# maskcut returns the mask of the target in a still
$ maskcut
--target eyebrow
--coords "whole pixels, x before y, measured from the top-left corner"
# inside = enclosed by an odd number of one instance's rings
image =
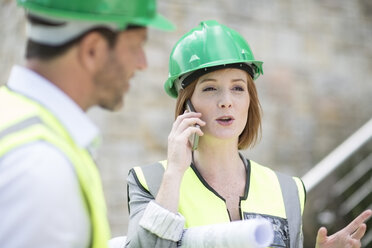
[[[217,81],[217,79],[211,78],[206,78],[204,79],[203,79],[199,82],[202,83],[208,81],[218,82]]]
[[[231,82],[243,81],[245,84],[246,82],[247,81],[242,78],[236,78],[238,79],[233,79]]]

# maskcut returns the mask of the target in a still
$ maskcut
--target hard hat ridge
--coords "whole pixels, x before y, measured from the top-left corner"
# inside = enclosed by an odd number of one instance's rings
[[[18,5],[24,7],[27,12],[34,16],[43,18],[47,20],[54,20],[67,22],[82,23],[84,27],[82,31],[86,30],[86,26],[90,25],[106,26],[110,27],[114,26],[118,30],[124,30],[128,25],[151,26],[163,30],[173,30],[174,26],[171,22],[159,14],[156,9],[156,0],[77,0],[17,0]]]

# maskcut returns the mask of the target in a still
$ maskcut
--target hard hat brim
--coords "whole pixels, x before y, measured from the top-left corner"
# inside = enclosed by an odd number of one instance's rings
[[[151,20],[147,25],[154,28],[165,31],[172,31],[176,29],[174,24],[169,20],[160,14],[157,14],[154,19]]]
[[[160,14],[156,14],[154,17],[154,18],[149,19],[147,18],[136,18],[130,21],[130,24],[133,24],[141,26],[147,26],[155,28],[160,30],[167,31],[171,31],[175,30],[175,25],[170,21]]]
[[[204,68],[212,67],[220,65],[226,65],[236,63],[246,63],[255,65],[257,69],[254,71],[253,80],[255,80],[260,76],[258,75],[263,75],[263,70],[262,66],[263,62],[262,61],[254,60],[250,61],[244,60],[238,60],[230,62],[225,61],[221,62],[222,61],[214,61],[214,62],[199,66],[191,70],[186,71],[181,74],[172,75],[172,77],[170,74],[164,85],[165,90],[168,95],[174,98],[178,98],[178,93],[174,84],[175,79],[186,73]]]

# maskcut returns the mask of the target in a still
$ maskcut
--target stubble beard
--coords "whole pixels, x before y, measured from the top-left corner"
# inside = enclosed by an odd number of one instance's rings
[[[107,61],[100,71],[95,75],[94,79],[94,83],[97,90],[97,105],[104,109],[111,111],[116,111],[122,108],[123,104],[124,88],[129,82],[122,82],[127,79],[125,79],[125,70],[121,67],[114,54],[110,54],[110,55]]]

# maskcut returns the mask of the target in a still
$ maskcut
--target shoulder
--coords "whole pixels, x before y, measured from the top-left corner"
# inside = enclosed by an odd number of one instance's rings
[[[153,173],[163,174],[167,166],[167,160],[164,160],[156,162],[153,163],[140,166],[133,167],[133,168],[129,170],[129,176],[141,177],[145,177],[150,176],[155,174]]]
[[[247,159],[249,166],[250,166],[251,174],[253,174],[253,176],[259,176],[261,177],[267,175],[265,176],[269,176],[273,177],[276,176],[276,171],[268,167],[258,163],[252,160],[249,160]]]
[[[161,166],[164,170],[167,166],[167,160],[162,160],[155,162],[139,166],[137,166],[133,167],[130,171],[146,170],[153,169],[158,167],[161,168]]]
[[[164,160],[153,163],[141,166],[133,167],[130,171],[127,179],[129,187],[138,186],[143,190],[152,194],[156,194],[157,190],[159,189],[164,172],[168,161]]]
[[[298,177],[293,176],[281,173],[281,172],[274,170],[266,166],[260,164],[254,161],[250,160],[247,159],[250,165],[252,171],[256,172],[257,173],[265,173],[276,174],[276,175],[280,174],[286,177],[295,181],[297,185],[298,184],[302,184],[302,180]],[[303,187],[302,185],[301,187]]]
[[[254,161],[246,159],[249,161],[249,162],[251,170],[251,176],[255,177],[256,176],[261,178],[259,179],[266,178],[267,180],[271,180],[274,178],[279,176],[284,177],[284,180],[290,181],[294,182],[297,189],[302,211],[303,211],[305,202],[306,200],[306,191],[303,182],[301,178],[284,174],[283,174],[268,167],[260,164]]]

